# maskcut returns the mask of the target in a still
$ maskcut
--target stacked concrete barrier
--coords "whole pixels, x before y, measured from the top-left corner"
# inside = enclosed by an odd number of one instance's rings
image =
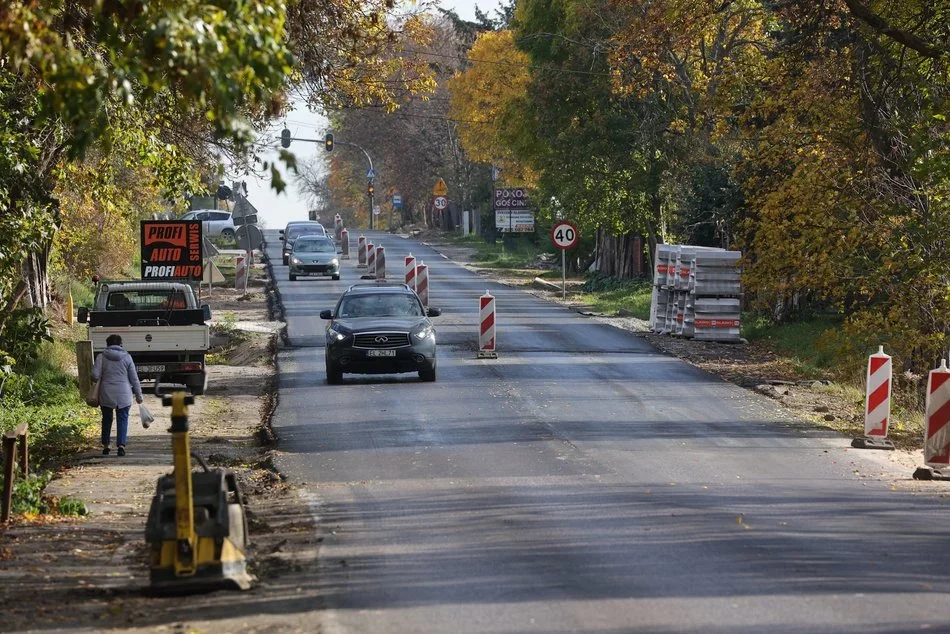
[[[705,250],[695,253],[692,260],[693,280],[693,288],[691,292],[694,298],[693,315],[693,336],[696,340],[737,342],[741,340],[741,282],[739,264],[741,257],[741,252],[719,250],[715,251]]]
[[[715,248],[686,245],[658,245],[650,314],[650,328],[655,332],[708,341],[740,341],[741,280],[738,265],[742,253]]]

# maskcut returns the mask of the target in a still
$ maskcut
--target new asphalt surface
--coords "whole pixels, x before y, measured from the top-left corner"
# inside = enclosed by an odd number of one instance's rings
[[[367,234],[386,247],[390,277],[401,278],[403,257],[410,251],[430,266],[431,304],[445,311],[438,318],[438,382],[422,383],[416,375],[370,376],[346,375],[343,386],[325,382],[322,309],[333,307],[341,292],[364,272],[356,268],[356,231],[341,282],[319,277],[288,282],[276,232],[268,232],[268,249],[287,316],[289,346],[279,354],[279,403],[273,423],[279,437],[280,467],[304,487],[324,540],[318,574],[311,580],[322,598],[316,632],[562,632],[845,633],[950,632],[950,512],[945,499],[892,486],[910,477],[878,452],[849,449],[849,439],[790,420],[768,399],[725,382],[651,348],[644,339],[479,276],[416,241],[381,233]],[[476,360],[478,297],[489,289],[497,298],[499,359]]]

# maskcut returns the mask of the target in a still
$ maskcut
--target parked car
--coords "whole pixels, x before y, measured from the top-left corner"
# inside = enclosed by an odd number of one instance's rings
[[[285,229],[280,230],[280,238],[283,242],[282,255],[283,264],[288,266],[289,257],[296,239],[302,235],[309,235],[329,237],[324,226],[321,223],[312,221],[292,221],[286,225]]]
[[[417,294],[408,285],[378,282],[351,286],[341,296],[334,310],[321,311],[321,318],[329,321],[326,333],[326,374],[328,384],[341,384],[344,373],[376,374],[418,372],[420,379],[426,381],[436,381],[436,332],[429,318],[440,315],[441,311],[436,308],[425,309]]]
[[[88,339],[92,341],[94,354],[98,355],[107,349],[107,338],[115,333],[122,337],[123,346],[133,358],[140,380],[151,380],[184,385],[192,394],[200,395],[204,393],[207,381],[206,354],[210,346],[210,306],[199,304],[191,285],[170,281],[119,281],[98,283],[93,306],[78,308],[78,322],[88,324]]]
[[[340,280],[340,262],[337,256],[336,242],[324,235],[301,235],[295,241],[289,257],[289,281],[295,281],[300,276],[318,275],[331,276],[333,280]]]
[[[202,231],[204,236],[209,237],[223,237],[229,239],[234,239],[235,235],[235,227],[231,212],[216,210],[193,210],[181,216],[180,220],[198,220],[202,221]]]

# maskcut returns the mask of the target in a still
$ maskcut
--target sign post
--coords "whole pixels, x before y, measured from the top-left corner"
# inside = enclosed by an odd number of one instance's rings
[[[579,235],[577,229],[572,223],[564,221],[559,221],[551,228],[551,236],[552,242],[556,248],[560,249],[562,254],[562,299],[566,298],[566,250],[574,247],[577,243]]]

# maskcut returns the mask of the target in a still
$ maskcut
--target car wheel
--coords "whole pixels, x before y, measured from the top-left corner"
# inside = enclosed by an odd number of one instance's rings
[[[436,382],[436,367],[434,363],[430,368],[420,369],[418,373],[421,380],[425,382]]]
[[[327,383],[333,385],[341,384],[343,380],[343,373],[339,366],[328,361],[326,367]]]
[[[224,229],[221,234],[224,239],[230,240],[234,240],[235,238],[235,231],[231,229]]]
[[[291,273],[290,275],[289,273],[289,280],[292,281],[296,281],[297,277],[297,276]]]
[[[331,279],[335,281],[339,281],[341,276],[339,275],[341,274],[336,274],[331,276]]]

